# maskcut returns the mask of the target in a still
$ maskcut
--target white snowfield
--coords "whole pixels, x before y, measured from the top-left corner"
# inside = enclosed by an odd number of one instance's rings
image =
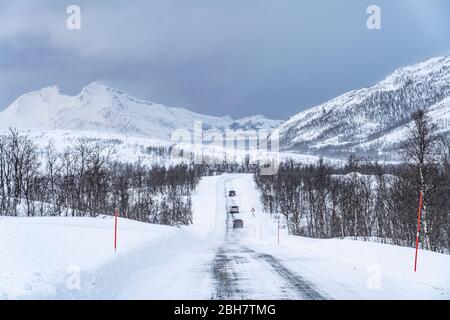
[[[138,163],[149,166],[155,165],[166,166],[181,164],[189,164],[193,161],[188,154],[192,152],[198,160],[207,160],[211,163],[222,163],[226,158],[230,161],[243,164],[249,156],[251,164],[257,163],[258,160],[265,161],[272,159],[280,163],[290,160],[307,165],[317,163],[321,158],[328,164],[336,166],[343,166],[344,160],[328,157],[324,157],[288,152],[274,152],[261,149],[246,150],[245,147],[228,148],[221,146],[183,143],[165,141],[152,138],[129,135],[90,131],[52,130],[28,129],[19,132],[31,139],[38,149],[40,163],[46,163],[46,151],[50,142],[55,151],[60,154],[67,148],[74,147],[84,140],[93,144],[100,143],[107,151],[111,151],[110,160],[127,164],[132,163]],[[165,156],[147,151],[152,148],[163,148],[168,152]],[[9,134],[10,130],[3,130],[0,124],[0,136]],[[186,156],[181,158],[178,154],[182,149]],[[167,151],[173,146],[173,153]]]
[[[193,198],[194,222],[192,226],[180,228],[154,225],[119,219],[118,250],[113,249],[114,221],[113,217],[95,218],[0,218],[0,299],[273,299],[450,299],[450,255],[419,250],[418,272],[413,272],[414,249],[376,243],[340,239],[321,240],[290,236],[282,228],[278,245],[277,222],[267,214],[262,213],[258,194],[250,174],[207,177],[202,179]],[[244,225],[243,229],[231,229],[232,216],[226,213],[227,190],[236,190]],[[250,212],[255,208],[255,216]]]

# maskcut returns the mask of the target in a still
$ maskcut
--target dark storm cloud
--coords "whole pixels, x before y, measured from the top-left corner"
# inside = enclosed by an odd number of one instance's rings
[[[238,116],[261,114],[275,118],[284,118],[349,90],[374,83],[397,67],[450,51],[450,4],[444,0],[389,0],[309,1],[242,0],[218,1],[205,0],[115,1],[23,1],[19,3],[0,0],[0,109],[22,93],[55,84],[68,94],[75,94],[87,83],[98,79],[138,96],[168,105],[186,107],[201,113]],[[70,31],[66,29],[66,8],[71,4],[80,5],[82,12],[82,31]],[[366,28],[366,8],[371,4],[378,4],[382,11],[382,30],[370,31]]]

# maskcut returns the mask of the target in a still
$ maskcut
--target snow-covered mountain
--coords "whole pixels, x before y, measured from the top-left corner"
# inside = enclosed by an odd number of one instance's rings
[[[440,131],[446,135],[450,135],[450,54],[445,56],[431,59],[415,65],[402,68],[395,71],[384,80],[375,85],[346,93],[323,104],[300,113],[290,118],[280,128],[283,149],[306,153],[345,156],[350,151],[358,152],[377,157],[389,157],[392,151],[397,149],[406,132],[407,126],[411,124],[410,113],[420,108],[425,108],[434,121],[439,125]]]
[[[61,94],[57,87],[50,87],[23,95],[0,114],[0,130],[12,127],[23,129],[36,129],[48,132],[55,130],[85,132],[89,135],[100,131],[103,135],[114,134],[151,138],[168,141],[171,133],[177,129],[193,129],[195,121],[202,121],[204,129],[234,130],[269,129],[279,127],[281,136],[281,146],[283,151],[293,151],[304,154],[323,155],[327,157],[347,157],[350,151],[382,159],[393,159],[411,121],[410,114],[419,108],[425,108],[437,124],[444,135],[450,136],[450,54],[396,70],[385,79],[375,85],[346,93],[325,103],[295,115],[283,123],[277,120],[270,120],[260,115],[239,119],[202,115],[180,108],[170,107],[135,98],[121,91],[94,82],[83,88],[78,95],[70,96]]]
[[[262,116],[254,116],[235,120],[228,116],[224,117],[219,117],[197,114],[185,109],[169,107],[143,100],[137,99],[121,91],[94,82],[83,88],[79,95],[71,96],[61,94],[57,87],[50,87],[37,91],[24,94],[0,114],[0,129],[14,127],[19,129],[62,130],[84,131],[143,136],[166,140],[170,139],[170,134],[177,129],[184,129],[193,130],[195,121],[202,121],[204,130],[211,129],[218,129],[222,131],[229,128],[234,130],[245,129],[270,129],[279,125],[280,121],[267,119]]]

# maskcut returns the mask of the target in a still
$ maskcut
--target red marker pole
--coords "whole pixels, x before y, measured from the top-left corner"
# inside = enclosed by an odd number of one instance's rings
[[[415,259],[414,268],[414,272],[416,272],[417,268],[417,264],[418,248],[420,232],[421,220],[421,213],[423,202],[423,196],[421,191],[420,193],[419,200],[418,219],[418,225],[416,237],[416,242]]]
[[[114,242],[114,249],[116,252],[117,246],[117,233],[118,219],[119,211],[116,207],[115,211],[114,216],[115,214],[115,225]]]

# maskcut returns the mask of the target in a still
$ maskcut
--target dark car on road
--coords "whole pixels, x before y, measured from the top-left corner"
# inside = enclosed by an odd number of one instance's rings
[[[234,205],[235,206],[231,206],[229,210],[229,211],[231,214],[235,214],[239,213],[239,207]]]
[[[229,197],[235,197],[236,195],[236,191],[232,190],[230,191],[229,192]]]
[[[233,222],[233,228],[243,228],[243,220],[239,219],[234,219]]]

